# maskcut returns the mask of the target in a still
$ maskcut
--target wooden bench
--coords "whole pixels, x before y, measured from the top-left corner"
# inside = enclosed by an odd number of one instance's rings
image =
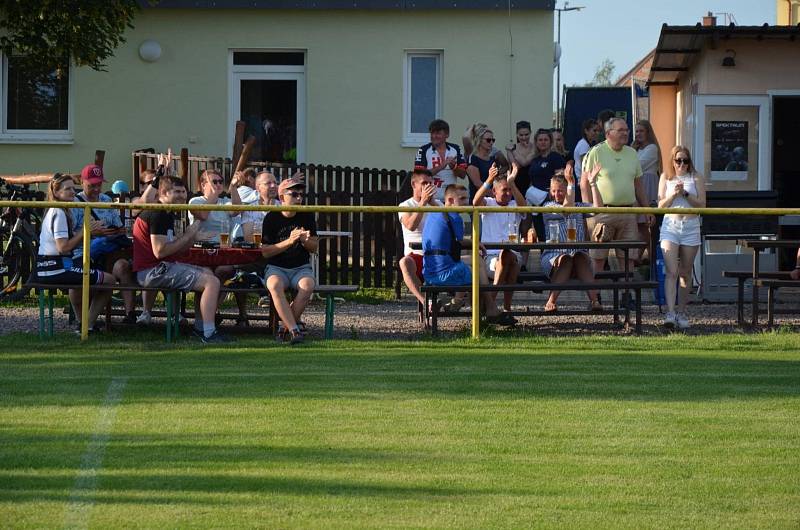
[[[144,287],[137,285],[125,285],[121,284],[111,285],[91,285],[90,290],[95,291],[101,290],[110,291],[140,291],[163,292],[166,300],[166,316],[167,320],[166,341],[170,342],[179,336],[179,323],[181,313],[178,309],[179,303],[179,295],[185,292],[157,287]],[[29,282],[25,288],[36,289],[39,301],[39,337],[53,336],[53,292],[58,290],[81,289],[80,285],[52,284]],[[320,285],[315,288],[314,292],[325,297],[326,302],[324,335],[326,339],[333,338],[333,333],[335,306],[335,295],[350,292],[356,292],[359,287],[355,285]],[[260,296],[269,296],[269,292],[265,288],[254,289],[248,288],[222,287],[221,292],[256,294]],[[277,330],[277,316],[270,298],[270,320],[272,333]],[[188,312],[187,317],[194,317],[193,312]],[[45,316],[45,307],[49,309]],[[110,324],[106,321],[107,329]]]
[[[737,279],[737,322],[739,326],[745,326],[744,311],[745,304],[744,295],[745,282],[753,279],[753,273],[750,269],[746,271],[723,271],[723,277]],[[778,280],[790,280],[789,271],[775,271],[771,272],[759,272],[759,279]],[[757,314],[759,310],[757,301],[752,307],[752,311]]]
[[[143,287],[138,285],[122,284],[101,284],[90,286],[90,291],[129,291],[133,292],[140,291],[163,292],[165,297],[167,322],[166,331],[166,339],[168,343],[178,337],[179,329],[178,325],[179,321],[177,290],[157,287]],[[25,289],[35,289],[38,295],[39,313],[39,338],[54,337],[53,320],[53,296],[55,291],[60,290],[67,291],[73,289],[81,289],[82,285],[68,284],[56,284],[33,282],[29,282],[25,285]],[[111,312],[107,311],[106,326],[108,330],[110,325],[108,320]],[[47,307],[47,314],[44,313]]]
[[[768,288],[767,305],[768,327],[772,327],[774,323],[774,318],[775,314],[793,314],[800,313],[800,309],[789,309],[775,310],[775,303],[777,292],[780,288],[787,287],[800,287],[800,280],[796,280],[790,279],[786,271],[786,279],[765,278],[765,273],[761,273],[760,277],[755,281],[759,287],[764,287]]]
[[[563,283],[553,283],[538,281],[523,283],[499,285],[481,285],[480,289],[484,292],[497,292],[518,291],[540,293],[556,290],[561,291],[569,291],[609,290],[613,291],[613,310],[600,313],[595,311],[583,310],[558,311],[553,313],[528,308],[524,311],[516,311],[511,314],[516,316],[573,314],[577,315],[594,314],[612,314],[615,324],[619,324],[619,314],[625,314],[625,324],[630,324],[630,311],[628,307],[620,308],[619,299],[619,290],[634,291],[635,295],[635,333],[641,333],[641,290],[656,288],[657,282],[651,281],[616,281],[612,279],[588,283],[578,282],[573,280]],[[440,286],[422,285],[422,291],[426,294],[425,315],[424,322],[429,325],[433,335],[438,335],[438,317],[469,316],[467,312],[439,312],[438,295],[443,292],[471,292],[472,285],[448,286]]]

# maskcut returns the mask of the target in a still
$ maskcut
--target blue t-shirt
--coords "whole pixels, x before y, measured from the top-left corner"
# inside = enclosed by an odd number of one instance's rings
[[[550,187],[550,180],[553,176],[556,170],[565,168],[566,162],[564,158],[559,154],[555,152],[551,152],[545,157],[538,156],[532,160],[529,171],[530,179],[530,185],[534,186],[544,191],[548,191]]]
[[[464,234],[463,221],[459,215],[455,213],[432,212],[426,215],[422,235],[422,246],[424,254],[423,261],[423,276],[438,275],[454,266],[455,262],[449,254],[451,238],[451,233],[447,223],[445,215],[450,217],[456,239],[462,241]],[[439,251],[436,254],[427,254],[431,250]]]

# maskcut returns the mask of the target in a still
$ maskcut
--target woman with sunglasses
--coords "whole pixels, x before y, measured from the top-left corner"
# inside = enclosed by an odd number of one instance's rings
[[[499,166],[507,167],[508,163],[506,159],[495,146],[496,139],[492,130],[485,124],[476,123],[471,126],[471,140],[474,150],[468,158],[467,174],[469,179],[469,189],[470,197],[474,197],[478,189],[488,179],[490,166],[495,163]]]
[[[230,199],[220,197],[224,189],[224,179],[216,169],[206,169],[200,176],[200,188],[202,195],[194,197],[187,202],[191,205],[214,204],[224,205],[229,204],[241,205],[242,203],[238,190],[240,182],[238,177],[233,178],[228,188]],[[194,222],[195,218],[201,221],[199,232],[207,234],[211,237],[207,241],[220,244],[220,234],[227,234],[228,242],[232,241],[231,237],[231,229],[234,223],[232,218],[239,216],[237,211],[226,211],[190,210],[188,216],[190,225]],[[236,326],[249,327],[247,312],[247,296],[238,292],[236,296],[239,315],[236,321]],[[214,274],[223,282],[233,277],[236,271],[233,265],[225,265],[214,268]]]
[[[693,263],[701,243],[699,216],[694,214],[669,214],[664,216],[660,234],[660,245],[663,252],[666,271],[665,278],[665,293],[667,310],[663,324],[669,329],[687,329],[689,325],[686,309],[691,281]],[[703,177],[694,168],[688,148],[681,146],[674,146],[670,154],[671,164],[660,177],[658,191],[658,208],[701,208],[706,206],[706,191]],[[676,282],[679,278],[680,284],[677,290],[677,312],[676,309]]]

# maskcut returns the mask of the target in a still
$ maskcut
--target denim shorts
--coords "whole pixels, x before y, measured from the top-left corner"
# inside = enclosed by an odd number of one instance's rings
[[[137,273],[137,280],[142,287],[157,287],[187,291],[193,290],[199,279],[204,275],[210,272],[205,268],[189,264],[174,262],[160,262],[159,264],[149,269],[142,270]]]
[[[313,270],[309,264],[294,268],[285,268],[273,265],[269,265],[266,267],[264,279],[265,285],[270,276],[276,276],[280,277],[285,287],[294,290],[298,290],[300,279],[307,277],[314,280]]]
[[[700,246],[701,242],[701,236],[700,221],[698,217],[694,216],[683,219],[679,219],[669,216],[665,216],[661,225],[660,236],[661,241],[669,241],[680,246]]]
[[[455,263],[452,267],[438,274],[432,275],[424,274],[425,283],[429,285],[469,285],[472,281],[472,275],[470,267],[460,261]]]

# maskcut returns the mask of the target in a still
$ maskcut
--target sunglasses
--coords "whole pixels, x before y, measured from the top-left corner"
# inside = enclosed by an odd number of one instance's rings
[[[490,143],[494,143],[496,140],[496,138],[484,138],[484,140]]]
[[[152,180],[148,181],[140,181],[140,185],[143,187],[145,187],[151,184],[152,182]]]
[[[673,161],[678,165],[688,165],[690,162],[690,160],[686,158],[677,158]]]
[[[301,192],[291,191],[289,191],[285,193],[295,199],[300,199],[304,198],[305,194]]]
[[[223,180],[217,179],[213,179],[215,180],[211,180],[211,183],[215,185],[221,185],[223,184]]]

